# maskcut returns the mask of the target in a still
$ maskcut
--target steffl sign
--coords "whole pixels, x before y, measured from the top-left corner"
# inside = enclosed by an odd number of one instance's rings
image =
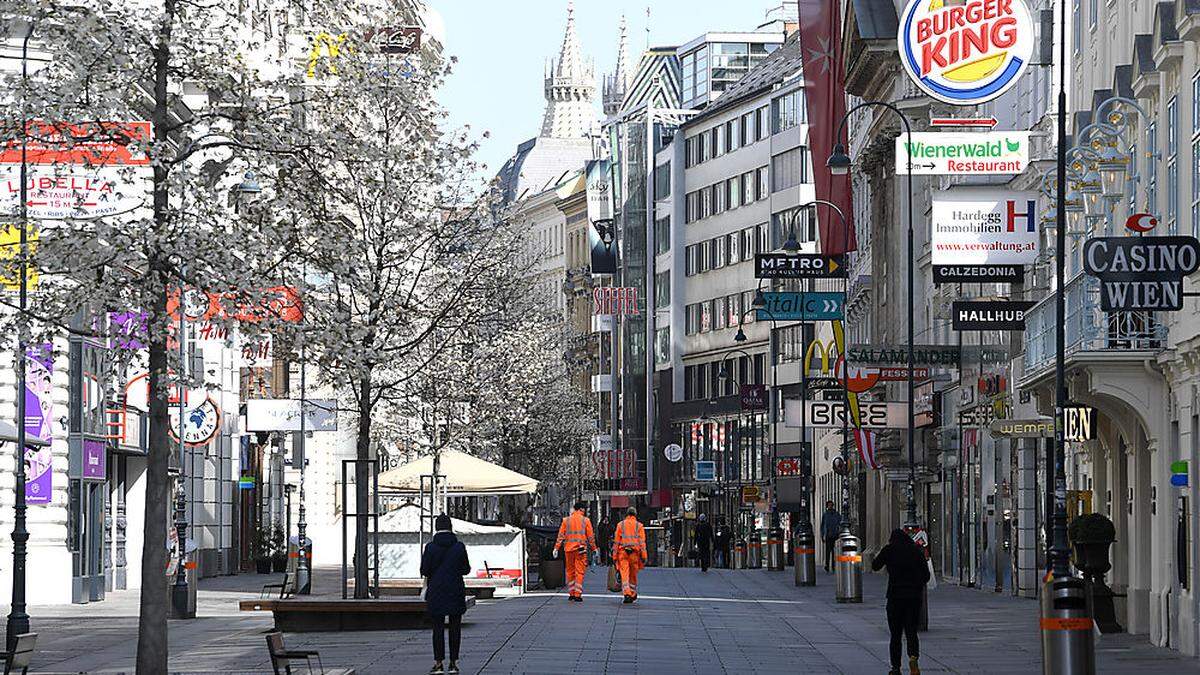
[[[1100,283],[1101,309],[1107,312],[1136,311],[1180,311],[1183,307],[1183,279],[1200,268],[1200,240],[1190,236],[1162,236],[1158,237],[1099,237],[1088,240],[1083,247],[1083,270],[1088,274],[1097,277]]]

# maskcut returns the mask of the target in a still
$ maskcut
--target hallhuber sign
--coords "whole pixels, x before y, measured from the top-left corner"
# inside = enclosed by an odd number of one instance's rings
[[[1099,237],[1090,239],[1084,244],[1083,263],[1085,272],[1100,279],[1101,310],[1106,311],[1177,311],[1183,308],[1183,278],[1200,268],[1200,240],[1191,236],[1138,237]]]
[[[967,331],[1003,330],[1008,331],[1025,330],[1025,314],[1035,303],[1031,301],[962,301],[952,303],[952,326],[954,330]]]

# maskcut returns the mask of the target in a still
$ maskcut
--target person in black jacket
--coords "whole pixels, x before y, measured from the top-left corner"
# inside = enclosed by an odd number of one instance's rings
[[[453,533],[450,516],[441,513],[435,520],[435,535],[423,552],[420,570],[421,576],[427,579],[425,598],[428,612],[432,622],[432,633],[435,662],[430,674],[459,673],[458,663],[461,638],[461,619],[466,610],[464,577],[471,569],[466,549]],[[449,626],[449,640],[450,660],[448,668],[443,667],[446,648],[443,636],[447,621]]]
[[[721,568],[730,567],[729,560],[731,535],[728,527],[725,523],[723,519],[719,519],[714,539],[715,547],[714,549],[716,566]]]
[[[918,545],[900,529],[894,529],[888,544],[877,554],[872,563],[872,570],[878,571],[886,566],[888,574],[888,583],[886,612],[891,636],[890,646],[891,674],[899,675],[901,658],[901,632],[906,637],[911,675],[919,675],[919,642],[917,632],[922,600],[922,590],[929,581],[930,576],[924,553]]]
[[[707,515],[701,514],[698,522],[694,530],[693,539],[701,567],[702,572],[707,572],[710,565],[713,536],[712,526],[707,521]]]

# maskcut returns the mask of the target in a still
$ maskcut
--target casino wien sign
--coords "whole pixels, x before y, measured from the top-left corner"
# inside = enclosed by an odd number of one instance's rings
[[[1136,237],[1095,237],[1084,243],[1083,258],[1084,271],[1100,280],[1101,311],[1177,311],[1183,308],[1183,279],[1200,268],[1200,241],[1191,236],[1168,236]]]
[[[898,42],[903,67],[916,84],[930,96],[950,104],[964,106],[982,103],[998,97],[1013,85],[1029,65],[1035,40],[1035,32],[1031,14],[1025,0],[911,0],[899,19]]]

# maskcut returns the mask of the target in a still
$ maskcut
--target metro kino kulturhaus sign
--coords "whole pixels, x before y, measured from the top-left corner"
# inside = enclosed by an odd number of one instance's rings
[[[1088,240],[1083,248],[1083,263],[1085,272],[1100,279],[1101,311],[1177,311],[1183,308],[1183,278],[1200,268],[1200,240],[1190,236],[1158,236],[1154,237],[1099,237]]]

